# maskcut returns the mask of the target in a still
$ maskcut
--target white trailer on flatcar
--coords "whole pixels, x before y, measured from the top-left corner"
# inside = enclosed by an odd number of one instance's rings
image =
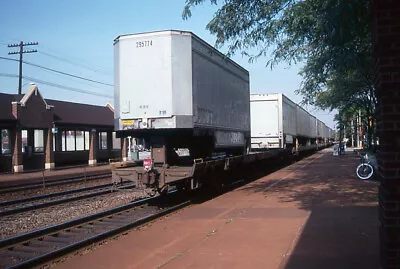
[[[295,143],[295,138],[297,134],[297,121],[296,114],[297,104],[292,101],[284,95],[280,93],[273,93],[269,94],[251,94],[250,97],[251,121],[251,146],[253,150],[261,149],[282,148],[293,147]]]
[[[145,137],[150,139],[155,136],[163,136],[168,147],[187,147],[191,149],[192,153],[196,151],[206,151],[210,154],[210,148],[221,149],[244,148],[249,142],[250,131],[249,72],[231,60],[191,32],[169,30],[146,33],[123,35],[116,38],[114,43],[115,57],[115,128],[119,136]]]

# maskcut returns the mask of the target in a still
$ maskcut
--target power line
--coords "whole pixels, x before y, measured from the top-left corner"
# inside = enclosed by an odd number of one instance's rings
[[[72,65],[87,69],[88,70],[98,73],[104,74],[105,75],[112,76],[112,74],[108,72],[104,72],[100,70],[93,68],[80,64],[77,63],[67,59],[57,56],[56,56],[52,54],[40,51],[38,53],[42,54],[49,57],[56,59],[60,61],[68,63]]]
[[[9,55],[18,54],[19,54],[19,79],[18,90],[18,94],[21,94],[22,88],[22,70],[23,54],[26,53],[34,53],[38,51],[36,50],[24,50],[24,47],[27,46],[31,46],[38,45],[38,42],[31,42],[25,43],[22,41],[20,41],[19,44],[8,44],[9,49],[10,48],[19,47],[19,51],[9,52],[8,53]]]
[[[95,65],[94,64],[79,58],[73,58],[73,56],[65,54],[64,51],[58,51],[43,45],[40,45],[41,52],[42,51],[46,51],[50,56],[51,57],[59,58],[61,60],[74,63],[75,64],[82,66],[86,68],[89,66],[91,67],[95,67],[95,70],[100,70],[108,73],[108,75],[112,74],[113,72],[112,70],[103,66]],[[61,55],[62,57],[59,56]]]
[[[99,84],[113,87],[114,85],[90,79],[75,75],[71,74],[61,71],[56,70],[51,68],[48,68],[43,66],[28,62],[24,61],[22,61],[23,63],[49,71],[72,77],[75,78],[91,82]],[[0,56],[0,59],[8,60],[13,61],[17,61],[19,60],[3,57]]]
[[[75,75],[60,71],[49,68],[39,65],[24,61],[24,63],[29,65],[33,66],[49,71],[57,73],[68,76],[79,79],[88,81],[99,84],[113,87],[114,85],[90,79]]]
[[[81,89],[71,87],[58,84],[35,78],[27,76],[23,76],[24,79],[28,79],[32,81],[33,81],[57,88],[68,90],[81,93],[98,96],[109,98],[114,98],[112,97],[114,96],[101,93],[98,93]],[[17,75],[4,73],[0,73],[0,76],[5,77],[9,77],[16,78],[19,76]]]
[[[8,77],[15,78],[19,76],[14,74],[0,73],[0,76],[4,77]]]

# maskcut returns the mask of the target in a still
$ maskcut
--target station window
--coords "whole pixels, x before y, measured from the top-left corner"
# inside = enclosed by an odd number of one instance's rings
[[[85,131],[84,134],[84,148],[85,150],[89,150],[90,148],[90,142],[89,131]]]
[[[88,150],[89,148],[89,133],[88,131],[76,130],[64,130],[66,131],[62,131],[60,137],[59,135],[59,139],[61,139],[61,151],[79,151]]]
[[[61,151],[66,151],[65,136],[65,131],[62,131],[61,134],[60,138],[61,140]]]
[[[85,132],[78,130],[76,132],[76,150],[79,151],[83,151],[85,147],[84,142],[85,144],[84,133]]]
[[[55,133],[54,132],[53,136],[52,140],[53,138],[52,144],[53,142],[53,151],[56,151],[56,138],[57,134]]]
[[[104,150],[106,150],[108,148],[107,145],[107,132],[99,132],[99,149]]]
[[[1,154],[9,154],[11,153],[11,149],[10,136],[9,130],[5,129],[1,129],[1,144],[0,146]]]
[[[22,152],[25,152],[26,147],[27,149],[28,143],[28,134],[27,130],[22,130],[21,133],[22,148]]]
[[[116,132],[114,132],[113,131],[112,136],[113,149],[121,149],[121,145],[120,138],[117,138],[116,136]]]
[[[34,130],[34,152],[44,152],[44,131],[42,130],[36,130],[38,129]]]
[[[67,151],[75,151],[75,131],[73,130],[68,130],[66,131],[65,132],[66,150]]]

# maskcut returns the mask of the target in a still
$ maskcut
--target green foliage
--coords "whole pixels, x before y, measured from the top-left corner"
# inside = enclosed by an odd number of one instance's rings
[[[219,7],[213,18],[207,25],[207,29],[217,37],[216,47],[228,46],[228,55],[238,52],[249,57],[250,61],[262,56],[268,57],[266,65],[272,67],[281,62],[292,64],[301,61],[305,63],[300,73],[303,78],[302,86],[296,91],[303,96],[303,103],[319,106],[324,109],[345,109],[351,107],[367,107],[370,115],[373,114],[376,102],[374,94],[370,26],[371,28],[371,13],[369,1],[361,0],[343,1],[337,0],[228,0],[222,1],[213,0],[209,2]],[[189,18],[193,7],[208,1],[204,0],[187,0],[183,13],[183,18]],[[256,50],[256,54],[249,54],[250,49]]]

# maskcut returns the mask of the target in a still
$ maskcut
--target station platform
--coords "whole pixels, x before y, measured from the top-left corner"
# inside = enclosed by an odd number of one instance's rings
[[[57,168],[53,170],[34,171],[30,171],[19,173],[8,173],[0,174],[0,187],[10,187],[14,185],[29,183],[38,181],[42,182],[44,177],[45,181],[55,179],[62,179],[71,177],[82,176],[86,175],[86,176],[99,174],[103,174],[109,172],[111,173],[111,168],[109,164],[100,164],[96,166],[91,166],[85,165],[65,167]]]
[[[145,226],[130,231],[114,240],[109,240],[73,255],[65,257],[53,266],[57,268],[231,268],[303,269],[325,268],[379,268],[378,207],[377,191],[379,183],[374,181],[361,181],[356,177],[355,172],[359,157],[349,150],[345,155],[333,156],[332,149],[325,149],[298,162],[209,201],[188,207]]]

